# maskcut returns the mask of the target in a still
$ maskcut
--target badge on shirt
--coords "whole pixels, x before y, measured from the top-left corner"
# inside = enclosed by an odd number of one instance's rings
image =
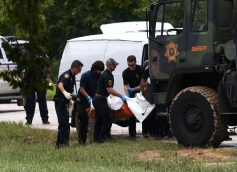
[[[136,78],[139,79],[139,75],[137,74],[136,73]]]
[[[112,86],[112,80],[108,80],[108,85],[111,86]]]
[[[70,75],[66,74],[65,73],[64,78],[69,78],[69,76]]]

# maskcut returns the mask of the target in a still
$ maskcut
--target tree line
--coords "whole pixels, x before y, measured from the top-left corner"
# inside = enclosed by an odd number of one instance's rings
[[[102,33],[100,30],[100,25],[103,24],[118,22],[135,21],[143,21],[146,19],[146,15],[145,11],[148,4],[151,4],[154,0],[146,1],[148,0],[103,0],[99,1],[87,0],[0,0],[0,36],[14,36],[18,39],[28,40],[29,44],[27,48],[31,51],[37,51],[39,46],[46,51],[48,55],[52,59],[54,82],[57,78],[58,66],[67,40],[77,37],[81,37],[82,36]],[[23,69],[27,66],[32,65],[37,65],[34,56],[30,59],[25,60],[20,57],[21,51],[20,49],[11,50],[7,45],[3,45],[10,52],[10,60],[18,63],[17,72],[12,73],[8,72],[0,74],[13,86],[20,86],[24,92],[28,90],[28,86],[21,82],[11,79],[19,75],[22,70],[26,70],[30,73],[32,69]],[[40,73],[34,73],[37,79],[47,71]],[[32,86],[39,84],[36,80],[32,80]],[[46,65],[47,61],[41,63]]]

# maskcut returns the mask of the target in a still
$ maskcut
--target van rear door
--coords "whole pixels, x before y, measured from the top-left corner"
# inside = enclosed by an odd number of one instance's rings
[[[60,65],[58,78],[63,72],[71,68],[71,64],[74,60],[78,60],[82,62],[83,64],[82,72],[77,75],[76,74],[76,79],[77,91],[78,91],[80,79],[82,74],[87,71],[91,69],[91,65],[97,60],[104,61],[104,58],[108,42],[108,40],[69,40],[64,50]]]
[[[123,79],[122,76],[122,72],[128,67],[127,62],[127,58],[129,55],[133,55],[136,56],[137,64],[140,65],[141,65],[142,58],[142,54],[144,43],[145,42],[139,41],[109,41],[105,56],[105,60],[104,63],[109,58],[114,58],[119,64],[113,73],[114,77],[114,89],[121,94],[125,94],[124,89]]]

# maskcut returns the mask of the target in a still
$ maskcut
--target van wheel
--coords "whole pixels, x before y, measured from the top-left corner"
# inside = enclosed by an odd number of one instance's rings
[[[178,93],[173,100],[170,110],[169,117],[171,128],[173,132],[174,137],[177,139],[178,143],[186,147],[192,146],[203,147],[210,146],[214,147],[218,147],[224,139],[226,135],[227,129],[227,117],[223,116],[218,113],[218,102],[217,95],[216,91],[210,88],[201,86],[196,86],[194,87],[190,87],[183,90]]]

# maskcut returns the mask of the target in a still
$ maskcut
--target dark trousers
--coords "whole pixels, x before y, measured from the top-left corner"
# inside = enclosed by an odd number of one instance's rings
[[[150,135],[154,137],[160,135],[158,136],[163,135],[164,129],[165,129],[166,121],[166,117],[161,116],[157,117],[157,110],[155,107],[143,122],[143,124],[146,128],[146,132],[150,134]]]
[[[84,144],[86,142],[87,138],[87,130],[89,119],[88,112],[87,114],[86,109],[90,107],[90,104],[87,102],[79,102],[77,105],[77,109],[78,115],[77,117],[79,122],[78,129],[78,141],[80,144]]]
[[[128,124],[129,126],[128,127],[129,131],[129,135],[132,137],[136,137],[136,117],[130,117],[128,120]]]
[[[67,109],[67,105],[66,103],[60,104],[62,103],[55,103],[55,109],[57,114],[58,120],[58,133],[57,137],[56,146],[57,147],[69,146],[69,140],[70,130],[69,117],[69,113]]]
[[[39,90],[37,87],[35,87],[30,90],[30,94],[27,98],[26,96],[26,103],[25,107],[26,113],[26,120],[31,123],[33,119],[35,111],[36,102],[35,93],[37,94],[39,108],[41,117],[43,122],[47,122],[48,120],[48,111],[46,99],[46,90],[44,91]]]
[[[110,131],[112,124],[112,120],[110,116],[110,111],[109,107],[107,103],[107,99],[105,98],[94,96],[93,101],[93,105],[95,109],[95,113],[96,119],[94,127],[94,141],[97,142],[103,142],[108,138],[110,137]]]
[[[131,117],[128,119],[128,123],[129,135],[132,137],[136,137],[136,117]],[[130,93],[130,98],[134,98],[136,93]]]

